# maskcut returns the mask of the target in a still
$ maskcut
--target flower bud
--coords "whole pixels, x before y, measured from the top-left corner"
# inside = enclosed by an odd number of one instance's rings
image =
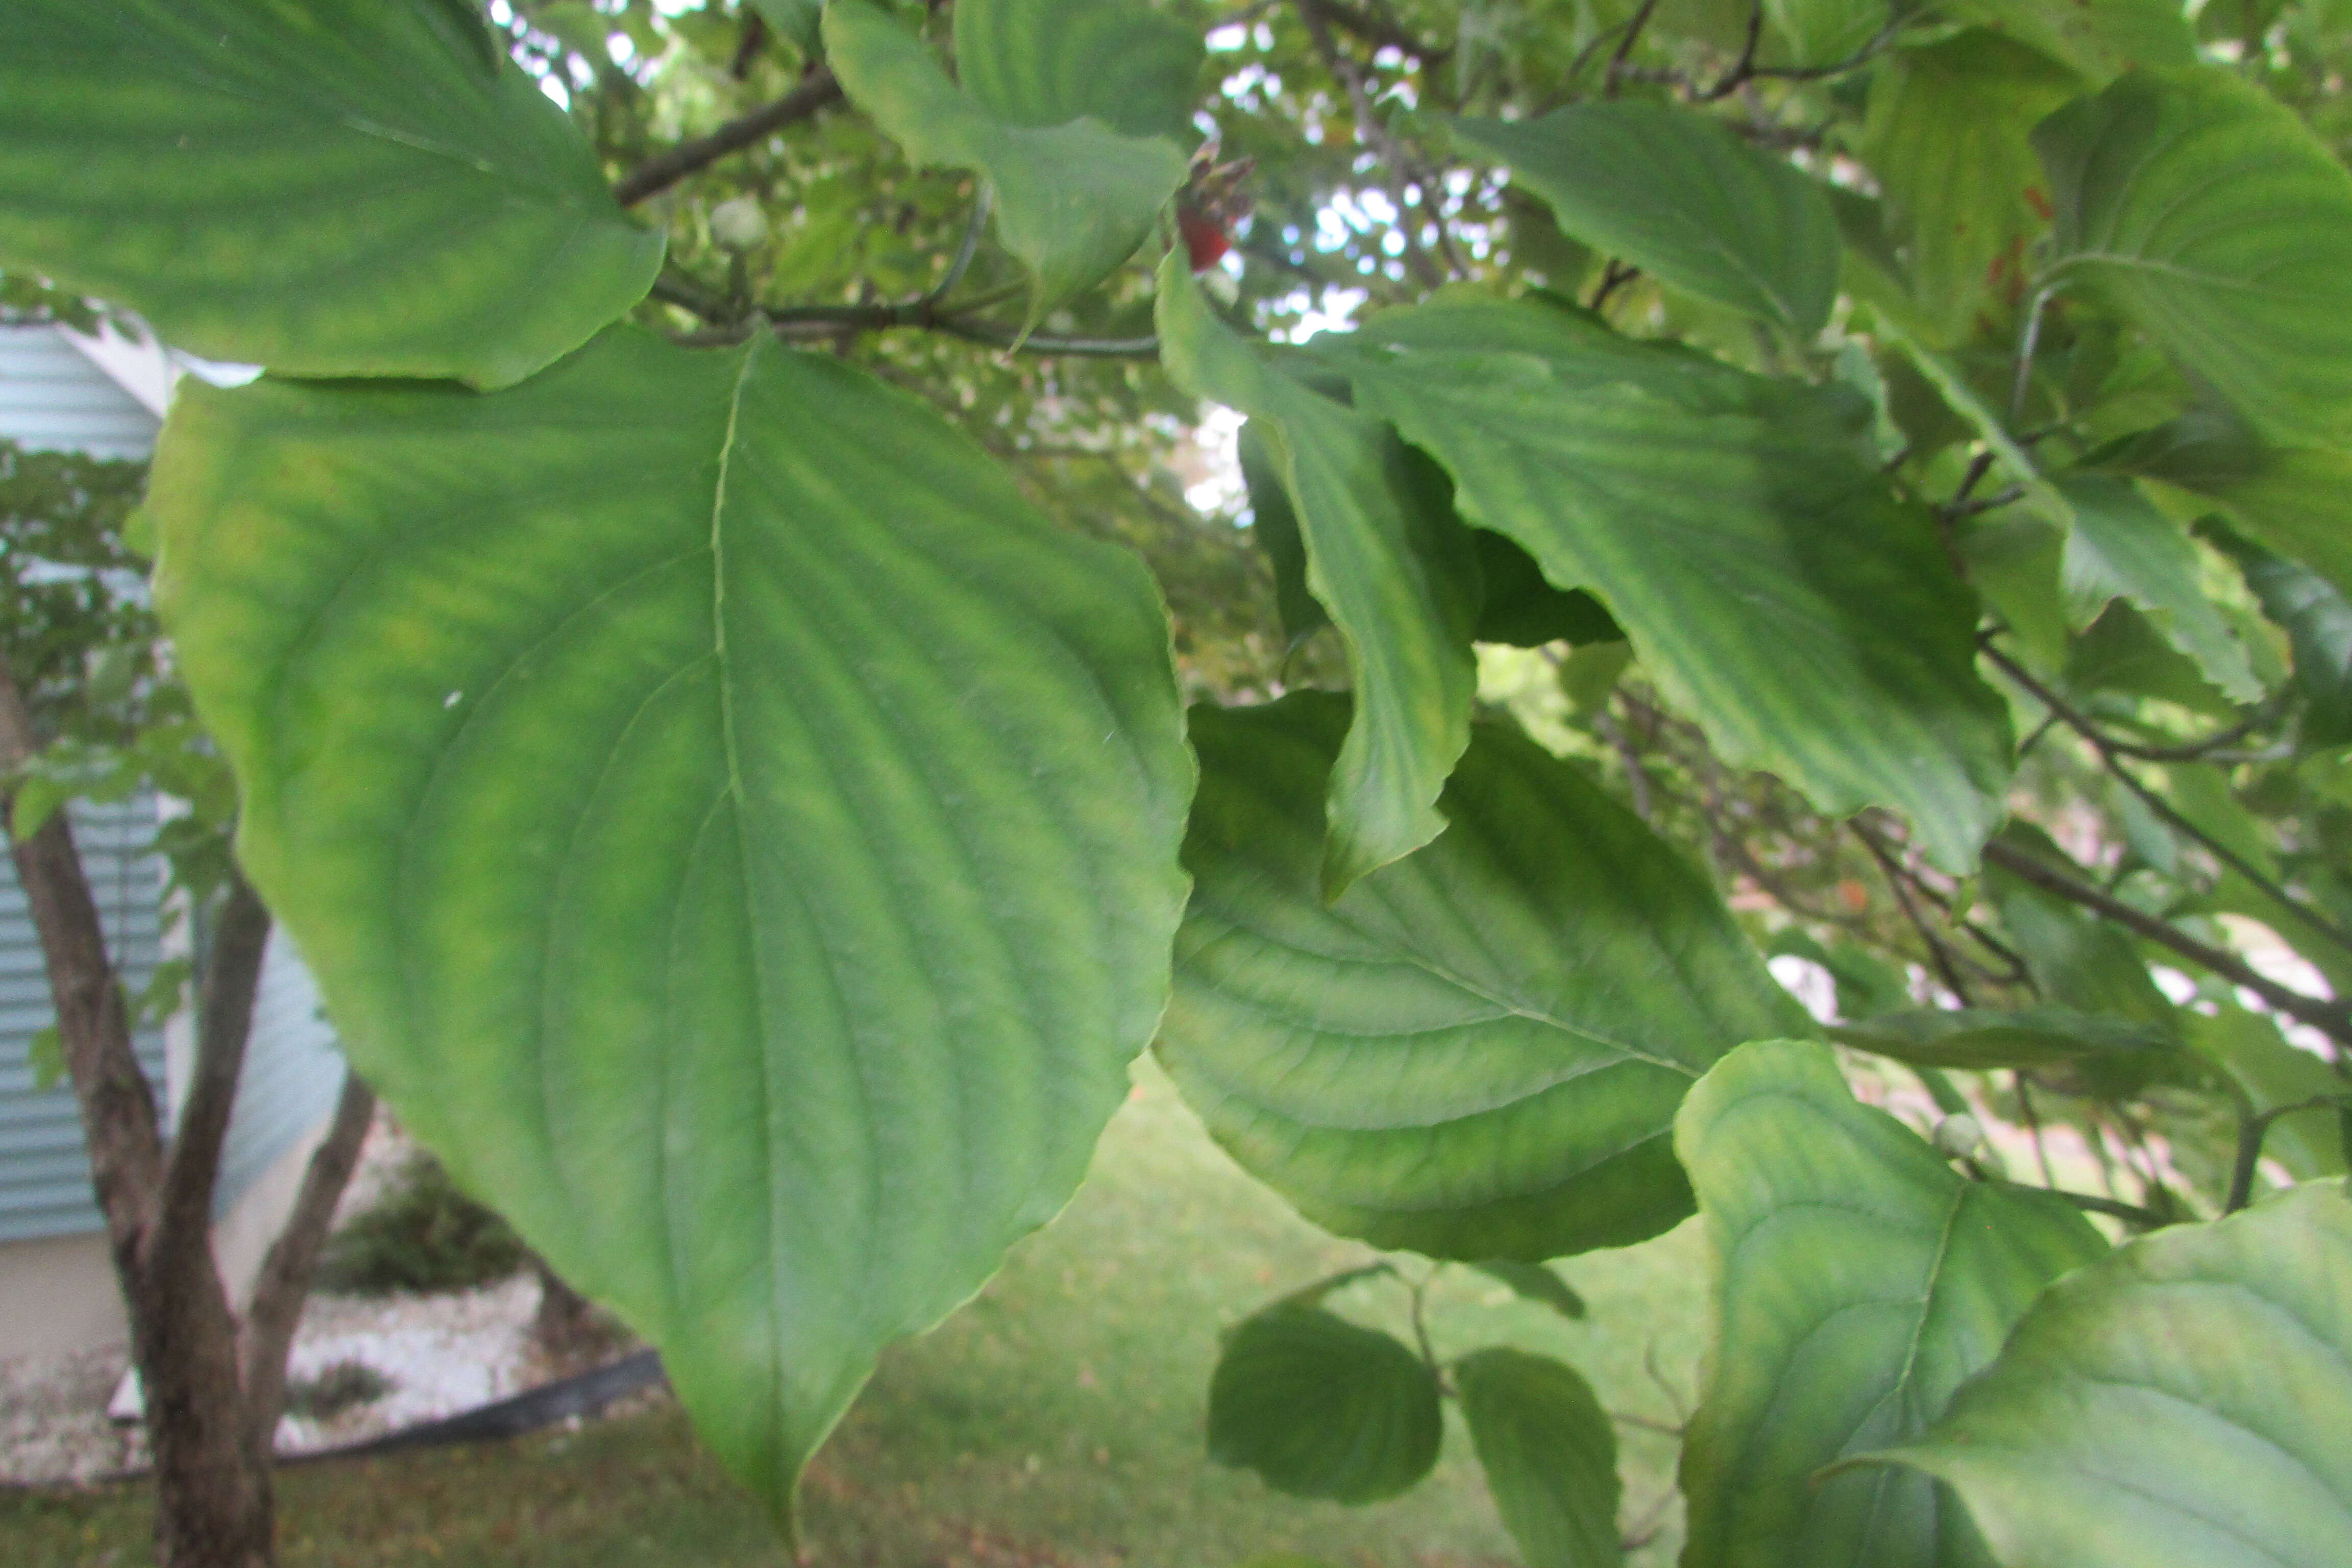
[[[1958,1113],[1945,1117],[1936,1125],[1932,1141],[1937,1151],[1948,1157],[1961,1158],[1972,1155],[1985,1145],[1986,1135],[1981,1125],[1971,1114]]]
[[[732,198],[719,205],[710,211],[709,221],[712,238],[723,248],[739,251],[751,249],[764,243],[769,236],[768,223],[758,200],[747,195]]]

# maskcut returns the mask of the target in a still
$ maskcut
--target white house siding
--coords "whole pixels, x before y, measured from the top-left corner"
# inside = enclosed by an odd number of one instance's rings
[[[0,1242],[95,1232],[102,1224],[93,1201],[78,1110],[71,1092],[62,1085],[38,1089],[29,1058],[35,1037],[55,1018],[40,949],[13,866],[0,866]],[[151,839],[154,826],[153,802],[142,799],[117,806],[75,808],[71,818],[113,958],[134,993],[147,982],[160,958],[162,874],[154,858],[136,853]],[[152,1085],[163,1082],[164,1046],[161,1032],[150,1029],[137,1037],[138,1054]]]
[[[105,374],[58,328],[51,326],[0,326],[0,435],[29,448],[79,451],[100,457],[142,458],[151,452],[160,423],[152,412]]]
[[[0,857],[0,1357],[121,1342],[123,1328],[90,1188],[77,1107],[67,1088],[36,1089],[28,1058],[34,1037],[53,1020],[39,947],[11,867]],[[311,981],[282,933],[273,933],[216,1191],[216,1248],[232,1292],[239,1296],[294,1187],[288,1172],[305,1162],[341,1089],[344,1068]],[[169,385],[170,369],[154,348],[121,340],[80,342],[56,327],[0,327],[0,437],[27,447],[142,459],[150,454],[161,423],[151,406]],[[130,851],[151,839],[158,805],[147,797],[122,806],[75,811],[74,819],[115,961],[135,992],[162,956],[163,866]],[[184,1082],[187,1027],[175,1022],[170,1047],[159,1032],[139,1037],[139,1057],[160,1100]]]

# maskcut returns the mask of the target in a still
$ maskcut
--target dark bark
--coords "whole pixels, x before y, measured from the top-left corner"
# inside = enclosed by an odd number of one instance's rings
[[[348,1073],[327,1135],[312,1155],[289,1219],[261,1264],[246,1317],[241,1358],[245,1386],[247,1449],[257,1464],[268,1465],[275,1426],[283,1409],[287,1356],[339,1200],[349,1183],[374,1114],[375,1096],[356,1073]]]
[[[43,950],[65,1062],[81,1117],[93,1179],[127,1312],[155,1469],[157,1551],[163,1568],[268,1568],[274,1557],[269,1438],[282,1386],[285,1352],[319,1237],[295,1237],[270,1299],[273,1367],[258,1378],[261,1348],[241,1363],[238,1325],[211,1252],[212,1208],[219,1160],[244,1053],[269,926],[268,913],[240,877],[234,877],[203,984],[197,1058],[178,1137],[167,1148],[153,1091],[135,1057],[129,1010],[66,812],[61,810],[11,851]],[[14,772],[37,748],[27,713],[12,673],[0,662],[0,772]],[[314,1159],[305,1203],[331,1213],[357,1152],[355,1133],[325,1163]],[[251,1393],[257,1386],[268,1394],[268,1422],[257,1421]]]

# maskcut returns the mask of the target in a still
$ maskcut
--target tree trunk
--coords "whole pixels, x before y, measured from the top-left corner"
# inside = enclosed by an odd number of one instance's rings
[[[221,1152],[245,1052],[271,920],[253,890],[234,870],[202,982],[195,1071],[176,1137],[166,1146],[152,1088],[136,1058],[125,999],[66,813],[61,809],[27,839],[11,842],[13,859],[42,944],[64,1058],[80,1113],[94,1183],[129,1320],[155,1471],[157,1549],[163,1568],[268,1568],[275,1557],[270,1439],[281,1405],[287,1347],[334,1203],[349,1178],[373,1105],[364,1084],[350,1079],[330,1136],[313,1158],[291,1219],[266,1261],[245,1343],[211,1250],[212,1207]],[[12,673],[0,662],[0,772],[14,771],[36,750],[30,723]],[[0,818],[14,803],[0,797]]]

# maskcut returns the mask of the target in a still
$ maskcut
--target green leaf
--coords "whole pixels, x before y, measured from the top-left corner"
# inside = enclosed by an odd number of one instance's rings
[[[1435,1371],[1393,1336],[1352,1323],[1321,1308],[1279,1303],[1245,1320],[1227,1336],[1209,1389],[1208,1445],[1213,1460],[1255,1471],[1273,1488],[1292,1495],[1361,1504],[1396,1496],[1417,1483],[1434,1465],[1444,1428],[1439,1385]]]
[[[2135,1241],[2051,1288],[2022,1320],[1994,1366],[1962,1391],[1926,1438],[1874,1457],[1921,1468],[1953,1485],[2001,1562],[2105,1568],[2192,1563],[2200,1568],[2332,1568],[2352,1560],[2352,1448],[2345,1444],[2345,1412],[2352,1407],[2352,1207],[2340,1183],[2307,1184],[2214,1224],[2176,1226]]]
[[[1339,1233],[1446,1258],[1535,1260],[1655,1236],[1689,1213],[1689,1191],[1668,1145],[1672,1116],[1689,1083],[1722,1051],[1743,1039],[1803,1026],[1802,1013],[1770,977],[1702,877],[1583,775],[1512,731],[1480,726],[1444,796],[1451,827],[1430,847],[1366,877],[1328,905],[1318,889],[1320,783],[1349,722],[1346,703],[1309,692],[1249,710],[1195,709],[1192,731],[1204,773],[1184,853],[1197,885],[1178,944],[1178,987],[1156,1048],[1181,1089],[1224,1148],[1313,1220]]]
[[[1581,1320],[1588,1314],[1584,1300],[1550,1268],[1542,1264],[1507,1258],[1491,1258],[1474,1262],[1469,1267],[1506,1285],[1520,1298],[1549,1308],[1566,1319]]]
[[[1985,887],[2041,992],[2050,1002],[2081,1014],[2110,1016],[2148,1024],[2170,1037],[2178,1033],[2178,1012],[2158,988],[2123,928],[2095,917],[1995,866],[1985,873]],[[2005,829],[2004,838],[2079,882],[2096,884],[2098,879],[2074,864],[2042,833],[2020,820]]]
[[[1828,1032],[1841,1043],[1917,1066],[1979,1070],[2004,1068],[2032,1068],[2105,1054],[2170,1051],[2175,1044],[2164,1031],[2143,1020],[2091,1016],[2063,1007],[2044,1006],[2021,1009],[1913,1009],[1880,1014],[1862,1024],[1835,1026]]]
[[[2072,524],[2072,504],[2008,431],[2005,420],[1980,397],[1951,363],[1914,338],[1896,322],[1882,314],[1874,323],[1873,331],[1903,353],[1947,405],[1975,434],[1993,458],[2001,475],[2023,489],[2026,504],[2043,520],[2063,526]]]
[[[1581,589],[1563,592],[1548,582],[1536,560],[1508,537],[1481,528],[1471,532],[1482,590],[1481,607],[1475,631],[1475,640],[1533,648],[1561,640],[1578,646],[1622,643],[1625,634],[1597,599]],[[1438,484],[1451,490],[1441,471]]]
[[[752,4],[770,26],[807,54],[814,54],[821,47],[821,22],[825,0],[752,0]]]
[[[1676,1147],[1696,1189],[1715,1261],[1718,1323],[1705,1390],[1686,1436],[1681,1476],[1691,1515],[1683,1568],[1860,1568],[1895,1563],[1948,1568],[1984,1563],[1964,1511],[1927,1479],[1883,1469],[1818,1476],[1840,1458],[1907,1441],[1923,1432],[1963,1381],[1993,1359],[2010,1328],[2050,1280],[2100,1256],[2105,1245],[2081,1215],[2053,1196],[1964,1180],[1926,1142],[1882,1111],[1857,1104],[1825,1047],[1780,1040],[1744,1047],[1723,1059],[1691,1093],[1676,1122]]]
[[[190,685],[244,788],[241,859],[315,970],[353,1061],[465,1185],[495,1204],[556,1269],[655,1342],[711,1449],[777,1508],[889,1340],[937,1322],[1069,1196],[1165,1001],[1167,953],[1186,887],[1175,857],[1190,786],[1162,609],[1139,562],[1058,530],[1021,502],[1009,479],[916,399],[835,360],[756,338],[735,351],[688,352],[623,328],[509,393],[281,384],[184,391],[164,435],[150,500],[164,536],[158,592]]]
[[[827,57],[850,99],[901,145],[910,163],[971,170],[992,182],[999,237],[1032,273],[1031,319],[1098,282],[1132,256],[1150,235],[1154,218],[1184,178],[1186,151],[1163,134],[1132,135],[1090,116],[1042,124],[1011,115],[953,83],[924,41],[866,0],[835,0],[825,7],[823,27]],[[1091,52],[1109,47],[1121,32],[1088,30],[1084,41],[1096,68],[1111,68]],[[1017,23],[1007,23],[991,37],[995,43],[1027,36]],[[1000,89],[1015,95],[1027,89],[1016,81]]]
[[[1861,152],[1885,195],[1896,235],[1906,248],[1912,310],[1933,326],[1936,341],[1949,343],[1968,336],[1998,282],[2021,285],[2024,242],[2045,225],[2032,202],[2042,177],[2030,141],[2033,125],[2080,89],[2077,76],[2034,50],[1984,29],[1969,29],[1927,46],[1896,51],[1872,83]]]
[[[2188,67],[2197,60],[2196,40],[2180,6],[2172,0],[2098,0],[2078,5],[2052,5],[2046,0],[1948,0],[1944,14],[2004,33],[2035,50],[2071,66],[2095,85],[2103,85],[2133,66]]]
[[[2224,721],[2235,717],[2235,709],[2206,679],[2195,662],[2178,651],[2148,618],[2125,601],[2114,601],[2069,648],[2063,667],[2065,685],[2078,692],[2108,691],[2158,699]]]
[[[1810,340],[1824,325],[1836,293],[1840,251],[1837,225],[1821,186],[1786,162],[1752,148],[1715,121],[1694,111],[1649,103],[1587,101],[1525,122],[1465,118],[1454,122],[1456,137],[1511,168],[1516,181],[1550,202],[1564,232],[1704,299],[1778,323],[1800,340]]]
[[[1615,1517],[1621,1495],[1613,1428],[1585,1378],[1556,1360],[1504,1347],[1479,1351],[1454,1363],[1453,1373],[1467,1426],[1498,1510],[1528,1568],[1605,1568],[1623,1561]]]
[[[1304,543],[1306,584],[1338,626],[1354,687],[1358,716],[1328,781],[1328,840],[1321,878],[1326,897],[1337,898],[1354,879],[1424,845],[1445,828],[1435,800],[1467,741],[1476,674],[1471,639],[1480,595],[1469,533],[1410,468],[1406,450],[1389,426],[1295,380],[1215,318],[1195,287],[1178,250],[1161,265],[1156,311],[1166,368],[1179,387],[1247,413],[1275,460]]]
[[[1267,558],[1273,575],[1277,611],[1286,637],[1295,643],[1329,622],[1329,617],[1307,587],[1307,552],[1297,513],[1285,487],[1284,465],[1259,420],[1245,421],[1237,439],[1237,456],[1250,503],[1252,535]]]
[[[2208,535],[2236,562],[2268,618],[2286,631],[2293,659],[2294,680],[2306,702],[2298,742],[2307,751],[2327,751],[2352,744],[2352,598],[2316,572],[2270,552],[2224,528],[2214,527]]]
[[[2107,601],[2120,595],[2145,612],[2173,646],[2193,659],[2210,682],[2235,702],[2258,701],[2263,691],[2241,646],[2203,589],[2198,551],[2183,528],[2158,510],[2128,481],[2102,474],[2076,474],[2059,481],[2074,516],[2063,557],[2063,584],[2082,621],[2090,621]]]
[[[2192,1011],[2183,1016],[2190,1045],[2218,1062],[2245,1092],[2256,1114],[2352,1089],[2318,1055],[2294,1047],[2282,1036],[2274,1018],[2225,1002],[2210,1016]],[[2345,1173],[2345,1152],[2339,1112],[2322,1106],[2279,1116],[2270,1126],[2264,1141],[2264,1156],[2277,1160],[2299,1182]]]
[[[1764,7],[1778,32],[1791,43],[1794,62],[1810,66],[1829,66],[1850,60],[1864,51],[1890,22],[1890,0],[1763,0]]]
[[[615,205],[595,159],[528,72],[499,66],[478,15],[441,0],[13,0],[0,10],[0,266],[25,267],[139,311],[178,348],[301,375],[453,376],[487,388],[514,383],[575,347],[644,296],[660,266],[664,241]]]
[[[953,14],[953,40],[959,83],[966,93],[1010,125],[1047,129],[1088,116],[1131,138],[1162,137],[1185,145],[1197,139],[1191,115],[1206,49],[1199,31],[1133,0],[959,0]]]
[[[2352,176],[2288,109],[2222,68],[2183,71],[2137,70],[2053,115],[2034,132],[2057,207],[2051,283],[2093,291],[2147,331],[2189,369],[2210,381],[2264,436],[2284,443],[2323,444],[2352,433]]]
[[[37,1091],[46,1092],[57,1087],[66,1077],[67,1068],[63,1053],[61,1031],[54,1022],[37,1030],[27,1041],[27,1066],[32,1077],[33,1087]]]
[[[1385,313],[1324,355],[1352,375],[1360,408],[1385,416],[1451,471],[1464,518],[1523,545],[1558,588],[1591,590],[1627,631],[1643,668],[1733,763],[1772,769],[1828,813],[1845,814],[1874,803],[1905,811],[1937,865],[1963,870],[2002,811],[2011,742],[2005,706],[1975,673],[1975,597],[1952,572],[1928,517],[1903,504],[1855,451],[1842,405],[1826,394],[1746,374],[1687,351],[1641,346],[1570,313],[1497,303],[1450,302]]]

